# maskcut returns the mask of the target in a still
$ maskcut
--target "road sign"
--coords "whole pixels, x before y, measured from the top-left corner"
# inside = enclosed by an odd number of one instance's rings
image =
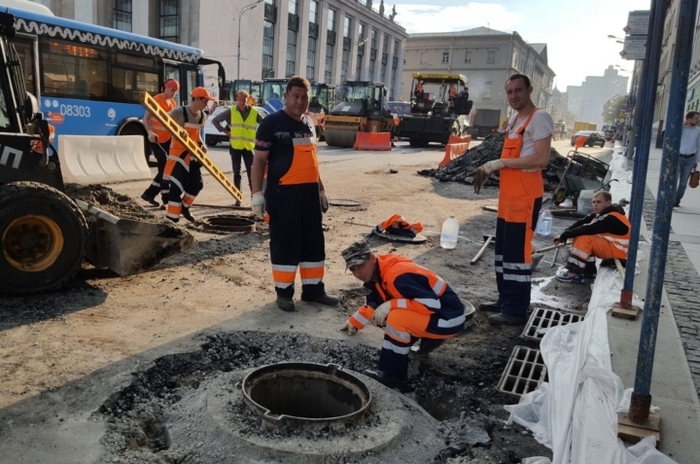
[[[624,59],[631,60],[644,60],[646,53],[646,47],[647,39],[646,35],[642,36],[634,36],[630,35],[625,37],[624,45],[624,49],[620,54]]]
[[[633,35],[642,35],[646,36],[648,34],[650,15],[650,11],[646,10],[639,10],[635,11],[629,11],[627,25],[623,29],[626,34]]]

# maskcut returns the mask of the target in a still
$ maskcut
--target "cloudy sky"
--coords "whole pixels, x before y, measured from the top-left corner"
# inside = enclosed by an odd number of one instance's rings
[[[633,61],[623,60],[619,54],[623,46],[606,36],[624,37],[629,10],[650,10],[651,0],[597,0],[577,1],[555,0],[501,0],[497,1],[441,0],[385,0],[386,11],[391,12],[392,5],[396,5],[396,21],[410,33],[459,31],[481,26],[507,32],[516,31],[528,43],[547,43],[549,65],[556,74],[555,85],[564,92],[567,85],[580,85],[587,75],[602,76],[608,65],[618,65],[628,70],[632,69]],[[378,8],[379,0],[373,0],[374,8]]]

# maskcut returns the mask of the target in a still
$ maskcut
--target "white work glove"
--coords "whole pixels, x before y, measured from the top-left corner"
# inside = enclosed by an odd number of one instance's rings
[[[148,138],[149,142],[153,143],[157,143],[158,142],[158,138],[157,136],[154,132],[150,131],[149,133],[148,131]]]
[[[262,220],[266,213],[266,204],[263,192],[262,191],[253,194],[252,197],[251,206],[252,210],[257,217]]]
[[[467,174],[469,177],[473,177],[474,193],[479,194],[482,187],[486,182],[489,178],[492,173],[503,168],[504,166],[503,162],[499,159],[496,160],[488,161],[481,166],[475,170]]]
[[[498,170],[502,169],[504,166],[503,162],[499,159],[495,159],[497,160],[492,160],[485,163],[479,168],[482,169],[489,175]]]
[[[386,322],[389,313],[391,309],[391,305],[390,300],[379,305],[374,311],[373,317],[372,319],[376,326],[384,326]]]
[[[348,321],[345,324],[340,330],[341,331],[346,331],[347,335],[351,336],[355,334],[356,333],[358,329],[355,327]]]
[[[329,201],[327,196],[324,190],[321,190],[319,193],[322,212],[324,213],[328,211],[329,207]]]

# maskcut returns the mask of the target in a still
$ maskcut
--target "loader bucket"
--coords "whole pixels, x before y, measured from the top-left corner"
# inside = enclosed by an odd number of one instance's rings
[[[90,226],[86,259],[97,268],[108,268],[120,276],[124,276],[148,270],[167,258],[191,248],[195,244],[194,237],[185,230],[172,224],[162,223],[151,223],[132,219],[120,218],[90,204],[77,200],[78,206],[87,213]]]

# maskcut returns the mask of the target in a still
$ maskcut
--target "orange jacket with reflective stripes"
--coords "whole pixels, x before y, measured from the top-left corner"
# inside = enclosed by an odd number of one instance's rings
[[[150,121],[152,131],[156,134],[159,143],[164,143],[170,140],[171,136],[170,132],[155,118],[151,118]],[[175,109],[176,105],[175,101],[172,99],[168,99],[164,98],[161,94],[158,94],[153,97],[159,105],[168,113],[174,109]]]

